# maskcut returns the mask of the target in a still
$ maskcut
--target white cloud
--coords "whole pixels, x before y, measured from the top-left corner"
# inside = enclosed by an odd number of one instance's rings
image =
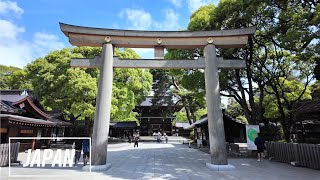
[[[16,2],[8,1],[4,1],[0,0],[0,14],[6,14],[10,12],[11,11],[15,13],[16,15],[20,16],[24,11],[23,9],[18,6]]]
[[[180,8],[181,8],[182,4],[182,0],[169,0],[175,7]]]
[[[0,39],[3,41],[8,41],[14,39],[16,39],[19,34],[25,32],[25,29],[23,27],[19,27],[8,21],[0,19]]]
[[[164,22],[161,23],[162,25],[161,29],[170,30],[178,30],[180,26],[179,25],[178,21],[179,15],[171,9],[167,9],[166,11],[165,9],[165,18]]]
[[[58,37],[54,35],[50,34],[42,33],[35,33],[32,41],[28,41],[21,39],[19,34],[15,37],[11,36],[9,40],[6,36],[0,36],[0,64],[8,66],[14,66],[22,68],[26,65],[31,62],[37,58],[45,56],[48,52],[56,50],[61,49],[66,46],[61,42],[60,42]],[[0,29],[3,30],[1,27],[0,25]],[[19,33],[24,33],[20,31]]]
[[[202,6],[209,4],[213,4],[217,5],[219,2],[219,0],[188,0],[187,5],[188,3],[188,7],[191,13],[192,13]]]
[[[45,55],[49,52],[55,50],[63,48],[64,44],[60,42],[58,37],[54,35],[40,32],[35,33],[31,41],[24,40],[22,36],[26,28],[17,26],[14,22],[3,19],[0,19],[0,65],[13,66],[19,67],[21,68],[35,59]],[[11,11],[15,12],[18,15],[23,13],[23,10],[17,6],[17,4],[10,1],[5,1],[7,2],[0,1],[0,12],[5,15]]]
[[[32,44],[33,44],[33,48],[34,54],[38,55],[39,56],[44,56],[48,52],[56,50],[61,49],[66,46],[61,42],[60,43],[58,36],[41,32],[36,32],[38,33],[35,33]]]
[[[130,25],[132,25],[128,28],[133,29],[143,29],[143,30],[147,29],[151,26],[152,20],[150,13],[146,12],[142,9],[130,9],[128,8],[120,12],[120,17],[125,17]]]
[[[121,11],[119,15],[122,18],[127,20],[128,27],[129,29],[146,30],[178,30],[180,27],[178,22],[179,18],[179,16],[176,12],[171,9],[166,9],[162,12],[164,12],[164,20],[162,21],[157,21],[152,18],[151,14],[147,12],[142,9],[126,9],[122,11]],[[133,50],[139,54],[143,59],[153,59],[154,57],[154,49],[140,48],[133,48]]]
[[[163,21],[157,21],[153,19],[150,13],[145,11],[142,9],[131,9],[127,8],[120,12],[120,17],[127,20],[128,27],[129,29],[144,30],[151,30],[149,29],[156,30],[178,30],[180,27],[178,22],[179,16],[178,14],[171,9],[166,9],[163,11],[165,17]]]
[[[20,27],[19,27],[8,21],[4,20],[0,20],[0,64],[13,66],[22,67],[28,62],[26,61],[32,59],[32,52],[30,47],[30,43],[27,42],[20,38],[20,34],[24,32],[24,28]]]

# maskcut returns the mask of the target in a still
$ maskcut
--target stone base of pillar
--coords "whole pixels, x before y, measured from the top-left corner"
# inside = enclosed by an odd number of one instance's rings
[[[206,163],[207,168],[208,168],[213,171],[231,171],[235,170],[235,166],[229,164],[227,165],[217,165],[209,163]]]
[[[91,171],[93,172],[102,171],[106,171],[110,169],[111,167],[111,163],[108,163],[104,165],[91,165]],[[90,171],[90,165],[86,165],[88,166],[85,166],[81,169],[85,171]]]

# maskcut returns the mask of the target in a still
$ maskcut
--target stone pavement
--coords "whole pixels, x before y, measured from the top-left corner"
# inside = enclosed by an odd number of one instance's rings
[[[254,159],[244,158],[235,158],[229,159],[229,163],[236,166],[236,170],[231,172],[213,172],[206,168],[205,163],[210,161],[210,155],[196,149],[190,148],[186,145],[178,144],[171,144],[147,142],[139,143],[139,148],[133,148],[133,144],[126,143],[109,145],[108,160],[112,165],[110,170],[103,172],[83,172],[80,167],[70,169],[34,168],[24,168],[17,165],[11,166],[11,175],[20,175],[20,178],[16,177],[8,178],[8,167],[1,168],[1,180],[8,179],[22,179],[21,176],[30,179],[44,179],[36,176],[43,175],[51,175],[51,177],[45,179],[83,179],[89,180],[100,179],[114,180],[119,179],[179,179],[186,180],[197,179],[195,180],[208,179],[228,180],[241,179],[246,180],[251,179],[290,180],[308,180],[319,179],[320,175],[320,171],[298,167],[294,167],[284,163],[272,162],[266,160],[262,162],[258,162]]]

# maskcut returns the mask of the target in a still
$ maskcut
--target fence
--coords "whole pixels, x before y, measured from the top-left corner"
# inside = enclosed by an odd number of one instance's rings
[[[10,143],[12,144],[7,143],[3,144],[0,144],[0,166],[7,166],[9,163],[9,144],[10,146],[10,156],[11,163],[19,162],[17,161],[20,145],[20,143],[18,142],[16,143]]]
[[[320,145],[314,144],[308,144],[290,143],[270,142],[266,142],[266,150],[267,148],[269,158],[274,158],[274,160],[286,163],[293,164],[297,164],[297,165],[311,168],[316,169],[320,169]]]

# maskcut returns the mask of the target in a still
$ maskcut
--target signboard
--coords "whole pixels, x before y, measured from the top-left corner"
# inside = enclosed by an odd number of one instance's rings
[[[254,143],[255,138],[259,135],[257,135],[260,131],[259,126],[257,125],[246,125],[246,134],[247,142],[248,150],[257,150],[257,148],[255,144]]]

